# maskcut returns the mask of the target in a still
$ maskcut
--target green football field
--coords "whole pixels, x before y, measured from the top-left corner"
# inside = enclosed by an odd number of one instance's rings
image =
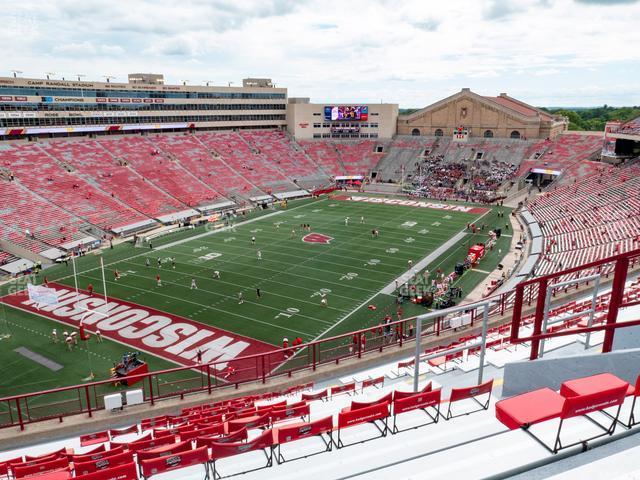
[[[247,218],[239,218],[233,229],[213,232],[201,227],[154,240],[152,250],[123,243],[98,255],[90,254],[77,260],[78,286],[84,290],[90,282],[98,294],[103,292],[99,260],[104,260],[108,296],[183,317],[275,346],[280,346],[283,338],[301,337],[305,342],[379,324],[386,313],[396,313],[395,297],[379,292],[408,269],[408,261],[418,262],[465,228],[468,222],[485,223],[488,229],[473,236],[470,232],[427,265],[432,273],[438,268],[449,274],[456,262],[464,260],[469,245],[486,239],[486,230],[505,225],[505,218],[497,218],[497,208],[490,207],[485,215],[404,206],[363,203],[323,198],[289,203],[288,208],[261,212]],[[11,336],[0,341],[0,360],[1,364],[0,397],[80,383],[92,370],[98,380],[108,378],[108,369],[130,347],[107,339],[101,343],[91,340],[69,352],[62,343],[53,343],[50,334],[52,328],[64,329],[54,321],[3,304],[0,308],[0,334],[7,333]],[[468,271],[456,283],[467,293],[484,279],[507,252],[510,240],[506,231],[495,249],[484,258],[479,270]],[[45,270],[48,281],[73,287],[72,267],[61,265]],[[55,371],[16,352],[21,346],[58,363],[63,367]],[[312,232],[332,237],[329,243],[306,243],[299,225],[310,223]],[[142,353],[151,370],[172,368],[177,365],[165,359]],[[404,317],[425,312],[421,306],[404,305]],[[168,388],[174,388],[186,374],[164,377]],[[321,306],[321,291],[326,295],[328,306]],[[113,278],[115,268],[122,274],[118,282]],[[156,274],[161,274],[162,286],[156,286]],[[379,229],[379,238],[372,238],[371,231]],[[237,298],[241,291],[245,300],[241,305]],[[220,279],[212,278],[215,270],[220,271]],[[192,279],[197,283],[197,289],[191,289]],[[5,295],[10,287],[5,286],[0,292]],[[262,293],[257,299],[256,288]]]

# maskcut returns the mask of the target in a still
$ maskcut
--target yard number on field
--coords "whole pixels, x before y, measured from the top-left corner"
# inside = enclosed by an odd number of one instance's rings
[[[406,228],[410,228],[416,225],[418,223],[414,221],[405,221],[401,226]]]
[[[295,314],[300,312],[300,310],[291,306],[284,311],[275,316],[274,319],[278,319],[280,317],[284,317],[289,318],[293,316]]]
[[[322,288],[317,291],[313,293],[310,297],[311,298],[318,296],[327,295],[330,293],[331,293],[331,289],[326,288]]]
[[[219,257],[223,254],[216,252],[211,252],[203,256],[197,257],[202,261],[206,261],[214,259]]]
[[[398,252],[399,250],[400,249],[393,247],[391,247],[386,249],[386,253],[394,254]]]
[[[353,272],[348,272],[350,273],[343,274],[340,278],[341,282],[343,280],[353,280],[358,277],[358,274]]]

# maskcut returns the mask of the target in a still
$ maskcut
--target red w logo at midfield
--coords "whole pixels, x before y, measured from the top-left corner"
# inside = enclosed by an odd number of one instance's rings
[[[314,243],[329,244],[332,239],[333,241],[333,237],[318,233],[311,233],[306,235],[302,238],[303,243],[304,242],[309,243]]]

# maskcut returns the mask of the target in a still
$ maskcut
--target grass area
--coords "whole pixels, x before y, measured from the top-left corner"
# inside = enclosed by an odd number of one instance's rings
[[[78,282],[80,289],[92,283],[97,293],[103,293],[99,260],[101,256],[106,266],[106,283],[109,297],[125,300],[167,312],[277,346],[284,337],[312,340],[378,324],[387,312],[395,312],[394,297],[376,293],[406,271],[410,258],[415,264],[466,227],[467,222],[486,223],[488,229],[475,235],[467,234],[463,242],[451,248],[429,265],[430,272],[439,267],[447,273],[466,256],[467,245],[486,239],[486,230],[504,224],[506,219],[498,219],[495,208],[478,221],[480,215],[423,208],[322,199],[290,202],[287,210],[257,212],[250,223],[237,225],[233,230],[197,237],[207,231],[203,227],[166,236],[153,242],[154,250],[123,244],[97,255],[90,254],[77,260]],[[0,334],[8,327],[13,337],[1,341],[0,357],[3,367],[0,397],[78,383],[88,374],[88,357],[99,380],[107,377],[108,368],[129,348],[116,342],[90,343],[90,353],[80,347],[72,353],[50,340],[50,329],[61,326],[52,321],[4,306],[0,313]],[[18,346],[24,346],[63,365],[62,369],[55,373],[14,352]],[[59,265],[46,270],[47,279],[70,286],[74,284],[71,266]],[[510,238],[503,237],[482,263],[482,270],[490,271],[507,251]],[[328,244],[302,242],[301,223],[311,224],[312,231],[332,237]],[[467,293],[487,275],[469,271],[458,281]],[[150,355],[142,355],[152,370],[171,368],[173,364]],[[184,380],[197,383],[202,379],[195,373],[163,379],[170,384]],[[421,307],[405,306],[405,316],[424,312]],[[320,291],[327,293],[328,307],[320,306]],[[121,279],[115,282],[113,272],[116,268],[122,273]],[[163,287],[156,286],[155,276],[161,273]],[[371,238],[372,228],[380,230],[379,238]],[[245,303],[238,304],[238,292],[243,292]],[[213,270],[220,271],[221,279],[213,279]],[[190,289],[192,278],[197,282],[198,290]],[[3,286],[0,294],[10,292],[11,286]],[[255,288],[260,288],[262,296],[257,300]],[[375,311],[366,308],[370,303],[378,306]],[[170,258],[175,258],[176,268],[172,269]],[[157,257],[162,261],[162,268],[157,268]],[[259,249],[263,259],[256,258]]]
[[[0,313],[3,317],[0,330],[9,332],[11,336],[0,340],[2,365],[0,369],[0,396],[6,396],[53,389],[66,386],[88,382],[90,373],[94,373],[96,381],[109,379],[109,370],[128,348],[118,343],[105,338],[99,344],[93,336],[89,342],[81,342],[70,352],[63,342],[54,343],[51,336],[51,328],[57,328],[60,335],[65,328],[51,321],[11,307],[0,305]],[[38,408],[43,402],[41,398],[35,397],[28,402],[31,415],[51,415],[55,411],[50,402],[58,400],[60,409],[68,408],[70,402],[78,402],[77,392],[59,394],[47,398],[47,411],[38,412]],[[203,381],[195,372],[186,374],[182,373],[164,375],[160,381],[160,392],[184,388],[195,381],[198,385]],[[25,347],[61,365],[62,369],[56,372],[19,354],[14,350],[20,347]],[[175,368],[176,365],[154,356],[145,356],[151,370],[164,370]],[[92,399],[97,398],[124,388],[110,385],[91,391]],[[7,411],[6,405],[0,405],[0,424]],[[79,401],[86,402],[83,396]]]

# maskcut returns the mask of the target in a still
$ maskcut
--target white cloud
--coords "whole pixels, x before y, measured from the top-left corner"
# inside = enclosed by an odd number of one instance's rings
[[[46,70],[69,76],[79,69],[96,80],[107,72],[124,81],[128,72],[145,71],[164,73],[169,82],[177,83],[187,77],[194,83],[210,80],[222,85],[249,76],[266,76],[289,89],[290,96],[311,96],[313,101],[386,101],[400,103],[403,107],[422,106],[466,87],[491,96],[505,90],[537,104],[640,104],[640,90],[626,88],[618,92],[611,84],[633,85],[640,76],[640,32],[634,20],[640,17],[640,3],[623,0],[532,0],[477,2],[453,2],[442,0],[416,0],[397,2],[386,0],[317,0],[313,1],[277,0],[186,0],[176,3],[170,0],[115,2],[108,0],[60,0],[44,3],[33,0],[23,0],[10,12],[0,12],[0,39],[5,45],[3,66],[23,70],[27,76],[42,76]],[[583,92],[583,101],[572,93]],[[583,86],[597,88],[588,91]]]
[[[79,55],[83,56],[88,55],[93,55],[96,53],[96,49],[94,45],[87,41],[83,41],[85,42],[78,43],[58,44],[53,46],[52,53],[58,55]]]

